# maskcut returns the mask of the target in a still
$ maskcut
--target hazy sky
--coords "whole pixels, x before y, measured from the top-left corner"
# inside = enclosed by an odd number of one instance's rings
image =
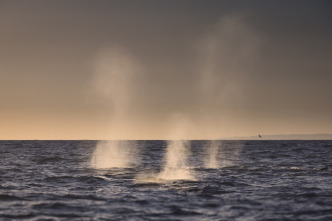
[[[257,1],[187,0],[113,1],[55,0],[31,1],[0,0],[0,139],[156,139],[179,138],[201,139],[262,134],[317,133],[332,133],[332,4],[330,0]]]

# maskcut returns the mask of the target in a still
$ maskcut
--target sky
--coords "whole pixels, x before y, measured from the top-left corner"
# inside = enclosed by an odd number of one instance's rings
[[[48,0],[38,1],[0,0],[0,139],[217,139],[236,136],[254,136],[258,134],[301,134],[332,133],[332,2],[328,0],[259,1],[235,0],[140,0],[136,1],[76,0]]]

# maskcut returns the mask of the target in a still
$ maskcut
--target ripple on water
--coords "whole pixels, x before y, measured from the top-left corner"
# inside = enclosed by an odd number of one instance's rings
[[[164,168],[164,164],[167,142],[163,141],[154,141],[136,142],[141,161],[130,168],[113,168],[97,169],[91,168],[89,163],[97,141],[0,141],[0,152],[2,156],[0,163],[0,220],[141,220],[330,220],[332,208],[332,180],[331,175],[332,141],[247,141],[243,142],[233,141],[225,141],[219,145],[219,165],[223,167],[208,169],[204,166],[206,155],[204,151],[206,141],[191,141],[190,154],[185,165],[196,179],[190,180],[186,179],[162,180],[158,175]]]

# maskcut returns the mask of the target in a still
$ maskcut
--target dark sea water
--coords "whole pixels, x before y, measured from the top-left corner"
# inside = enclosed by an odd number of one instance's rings
[[[217,161],[221,167],[216,169],[205,168],[203,162],[206,157],[206,141],[190,141],[190,153],[188,165],[195,180],[175,180],[167,182],[146,182],[137,180],[138,174],[151,172],[158,173],[163,166],[166,145],[166,141],[144,141],[130,142],[133,148],[140,151],[130,168],[121,168],[99,169],[91,168],[90,162],[98,141],[0,141],[0,220],[332,220],[332,141],[220,141]]]

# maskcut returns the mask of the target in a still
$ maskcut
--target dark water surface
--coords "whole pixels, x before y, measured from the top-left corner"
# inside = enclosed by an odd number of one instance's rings
[[[0,141],[0,220],[163,220],[332,220],[332,141],[265,141],[221,141],[218,159],[222,167],[217,169],[204,169],[203,160],[205,156],[204,145],[207,141],[191,141],[190,168],[197,180],[193,181],[182,180],[164,183],[152,183],[136,182],[137,174],[146,171],[160,171],[165,151],[166,141],[144,141],[132,142],[133,146],[140,151],[140,160],[131,168],[121,169],[121,168],[98,170],[90,167],[90,161],[96,145],[97,141]]]

